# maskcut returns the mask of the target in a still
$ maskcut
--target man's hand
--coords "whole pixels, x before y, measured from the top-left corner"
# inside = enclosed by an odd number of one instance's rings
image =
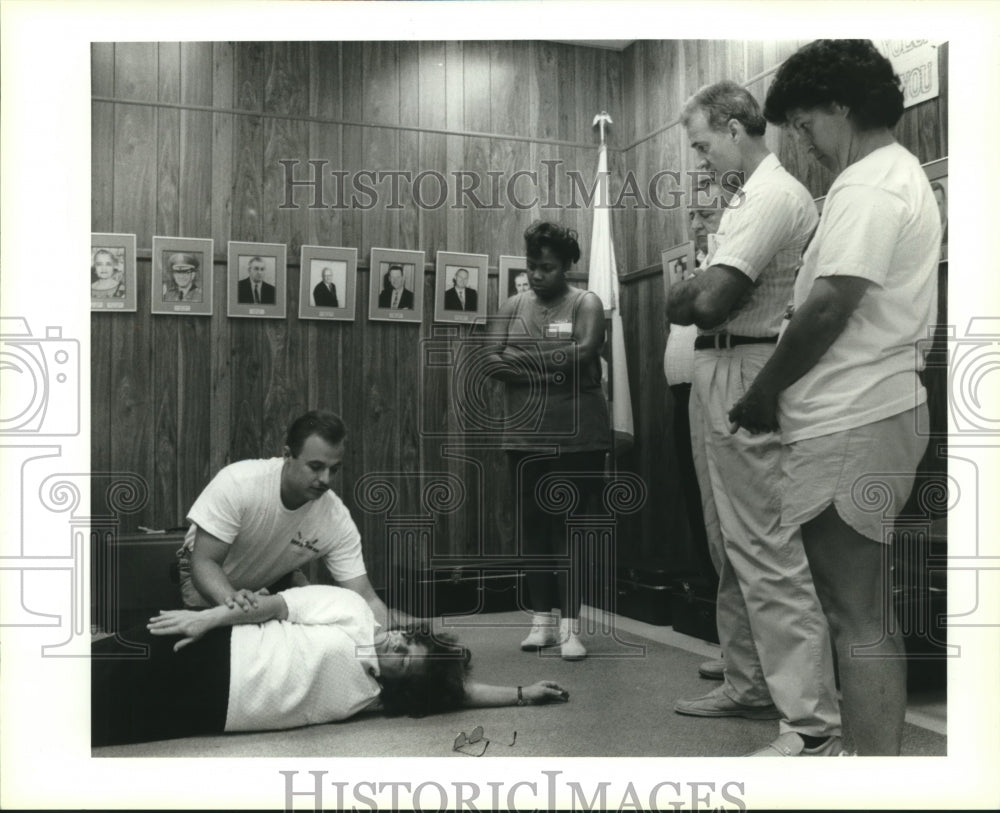
[[[737,404],[732,407],[728,414],[730,425],[730,433],[734,434],[742,427],[752,434],[756,434],[779,431],[779,426],[777,418],[777,393],[771,393],[758,387],[751,386]]]
[[[245,612],[247,612],[257,607],[256,592],[244,588],[236,591],[232,594],[226,597],[224,603],[229,609],[235,609],[237,606]],[[267,594],[266,588],[260,594]]]
[[[151,618],[147,626],[150,632],[155,635],[178,635],[182,637],[173,647],[175,652],[200,638],[214,626],[212,622],[211,611],[175,610],[166,610]]]

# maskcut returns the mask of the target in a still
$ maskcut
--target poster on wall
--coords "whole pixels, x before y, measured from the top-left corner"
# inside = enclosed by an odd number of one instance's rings
[[[436,258],[435,305],[435,321],[458,323],[484,323],[486,315],[487,303],[488,255],[438,251]]]
[[[423,282],[425,255],[423,251],[400,250],[383,248],[372,248],[370,258],[369,305],[369,320],[421,323],[423,315]]]
[[[91,233],[91,310],[133,312],[137,311],[136,272],[136,235],[130,234]]]
[[[517,294],[530,290],[526,257],[522,256],[503,255],[499,256],[499,280],[498,284],[499,298],[501,304],[507,299]]]
[[[210,239],[154,236],[152,242],[151,283],[151,309],[153,314],[194,315],[212,315],[213,304],[214,241]]]
[[[899,76],[904,98],[904,109],[939,96],[938,42],[934,40],[920,39],[873,39],[877,49],[891,62],[894,72]]]
[[[945,262],[948,258],[948,157],[924,164],[924,168],[930,183],[938,209],[940,218],[942,235],[940,260]]]
[[[228,245],[228,316],[233,317],[286,318],[286,248],[284,244],[230,241]]]
[[[344,247],[302,246],[301,251],[300,272],[299,319],[315,319],[353,321],[355,316],[357,277],[357,248]]]

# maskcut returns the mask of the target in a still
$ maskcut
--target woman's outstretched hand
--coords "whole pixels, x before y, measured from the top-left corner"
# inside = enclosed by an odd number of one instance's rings
[[[173,647],[175,652],[197,640],[212,628],[209,616],[206,611],[179,610],[166,610],[151,618],[147,626],[150,632],[155,635],[178,635],[182,637]]]
[[[567,702],[570,694],[557,683],[553,681],[543,680],[522,688],[522,694],[525,700],[530,704],[541,704],[555,702]]]

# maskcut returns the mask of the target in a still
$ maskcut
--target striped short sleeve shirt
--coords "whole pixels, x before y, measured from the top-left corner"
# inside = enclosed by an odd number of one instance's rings
[[[711,330],[698,332],[710,334],[724,331],[734,335],[761,337],[778,336],[787,306],[792,302],[795,276],[803,253],[819,220],[815,204],[806,188],[782,167],[776,156],[769,154],[757,167],[723,213],[717,236],[717,249],[706,261],[706,265],[723,265],[735,268],[755,282],[755,289],[750,301],[723,324]]]

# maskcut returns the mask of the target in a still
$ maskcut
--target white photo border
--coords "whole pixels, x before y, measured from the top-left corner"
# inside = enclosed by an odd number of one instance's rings
[[[370,253],[369,278],[369,302],[368,317],[370,321],[384,321],[421,324],[423,320],[424,298],[425,251],[408,250],[373,247]],[[400,264],[404,270],[404,290],[411,290],[413,297],[413,308],[392,309],[379,304],[379,296],[382,288],[383,264]],[[411,289],[406,288],[406,271],[411,269]]]
[[[303,245],[300,250],[300,283],[298,316],[300,320],[319,320],[354,321],[356,317],[358,251],[356,247],[342,247]],[[338,307],[314,305],[311,294],[315,284],[311,276],[311,266],[314,261],[328,261],[332,263],[342,263],[346,266],[342,289],[337,289]]]
[[[213,312],[214,280],[214,240],[210,238],[194,238],[159,236],[153,236],[150,277],[151,281],[150,293],[151,313],[164,315],[191,316],[211,316]],[[167,255],[177,253],[200,254],[204,257],[195,280],[202,291],[202,301],[167,301],[167,293],[164,289],[165,281],[164,265]]]
[[[136,235],[116,233],[91,233],[91,259],[93,276],[93,258],[98,249],[118,250],[122,252],[123,267],[121,273],[124,284],[124,296],[108,299],[99,299],[91,298],[91,312],[137,312],[137,266]]]
[[[286,318],[287,293],[287,248],[286,244],[257,242],[229,241],[227,252],[227,313],[228,317],[269,318],[282,319]],[[274,272],[275,302],[271,304],[242,303],[238,301],[238,287],[240,280],[240,262],[244,257],[247,261],[256,256],[274,261]]]

